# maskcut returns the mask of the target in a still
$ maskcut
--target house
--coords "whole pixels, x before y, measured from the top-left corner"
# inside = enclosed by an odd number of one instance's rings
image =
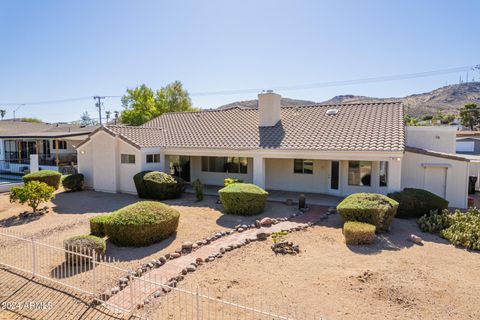
[[[480,155],[480,131],[458,131],[456,135],[456,152],[460,154],[473,155]]]
[[[30,155],[38,153],[38,157],[40,169],[45,169],[56,170],[65,173],[76,170],[77,160],[77,153],[75,146],[87,138],[89,134],[95,130],[99,126],[88,126],[61,124],[35,123],[9,120],[2,120],[0,123],[0,174],[5,175],[11,173],[15,174],[28,172],[30,168]]]
[[[253,183],[269,190],[279,190],[297,192],[308,192],[344,196],[358,192],[373,192],[385,194],[409,187],[425,188],[447,198],[452,206],[462,208],[467,206],[467,177],[469,160],[454,154],[455,138],[448,129],[440,127],[425,127],[421,130],[405,128],[403,120],[403,106],[399,103],[371,103],[280,107],[280,95],[270,91],[259,93],[258,108],[233,108],[186,113],[167,113],[139,127],[121,126],[110,126],[99,128],[77,147],[79,158],[79,171],[85,175],[87,186],[99,191],[136,193],[132,175],[144,170],[159,170],[179,176],[188,181],[199,179],[206,185],[223,185],[223,178],[232,177]]]

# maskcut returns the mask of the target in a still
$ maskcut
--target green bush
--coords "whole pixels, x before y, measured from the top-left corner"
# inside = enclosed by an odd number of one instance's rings
[[[418,218],[424,215],[428,215],[434,211],[440,212],[448,207],[449,202],[446,200],[428,191],[422,189],[406,188],[402,191],[388,194],[389,197],[397,201],[399,205],[397,212],[396,217],[401,218]]]
[[[106,250],[106,243],[104,239],[91,235],[81,235],[72,237],[64,241],[64,247],[66,251],[65,253],[66,263],[70,265],[80,265],[78,264],[87,265],[92,259],[82,255],[91,256],[93,251],[99,256],[104,255]]]
[[[51,170],[40,170],[42,171],[32,172],[34,173],[29,173],[23,176],[23,180],[25,184],[31,181],[36,181],[43,182],[52,187],[56,190],[59,188],[61,180],[62,175],[59,172]]]
[[[178,211],[163,203],[152,201],[141,201],[123,208],[115,212],[112,216],[105,224],[105,232],[111,242],[121,246],[146,246],[164,240],[176,231],[178,226],[180,214]]]
[[[197,201],[202,201],[204,197],[203,186],[203,185],[199,179],[196,179],[192,184],[192,186],[194,189]]]
[[[392,222],[399,204],[395,200],[391,199],[384,195],[371,193],[357,193],[349,196],[342,201],[337,207],[337,209],[343,221],[343,222],[352,221],[356,221],[363,222],[375,225],[378,232],[383,232],[388,231],[391,223]]]
[[[62,180],[62,186],[68,191],[82,191],[84,187],[84,175],[79,173],[75,174],[71,174],[63,177]]]
[[[224,185],[225,187],[231,184],[236,183],[243,183],[243,180],[235,178],[225,178],[224,181]]]
[[[111,219],[113,215],[109,215],[97,216],[92,218],[89,220],[90,224],[90,234],[99,237],[103,237],[106,235],[105,230],[105,223]]]
[[[39,205],[43,202],[49,201],[54,198],[55,189],[45,183],[37,181],[30,181],[22,187],[15,187],[11,188],[10,195],[10,202],[12,203],[17,202],[21,204],[26,204],[31,207],[33,212],[37,211]]]
[[[250,216],[251,215],[256,215],[262,213],[265,207],[268,194],[265,190],[253,184],[239,183],[233,183],[219,190],[219,196],[227,214],[244,215]]]
[[[151,171],[143,171],[134,175],[133,179],[137,192],[138,196],[141,198],[149,198],[149,197],[146,186],[144,182],[144,176],[148,173],[153,172]]]
[[[375,234],[376,228],[374,225],[366,223],[354,221],[347,221],[343,227],[343,233],[347,244],[356,245],[366,244],[370,244],[374,242],[375,238]]]
[[[186,185],[182,179],[174,177],[165,173],[157,171],[144,171],[134,175],[134,181],[139,197],[144,198],[161,200],[177,198],[185,191]]]
[[[454,245],[476,250],[480,250],[480,211],[475,208],[471,208],[466,212],[464,213],[458,210],[453,213],[448,212],[448,210],[445,210],[441,213],[433,213],[429,216],[423,216],[417,221],[422,231],[426,232],[437,233]]]

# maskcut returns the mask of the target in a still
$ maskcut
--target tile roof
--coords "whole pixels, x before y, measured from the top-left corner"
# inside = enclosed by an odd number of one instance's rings
[[[234,108],[223,110],[217,110],[186,113],[168,113],[156,118],[145,124],[142,128],[154,128],[161,129],[162,134],[157,133],[155,138],[140,137],[143,133],[148,134],[146,129],[124,134],[132,139],[150,146],[160,146],[180,148],[203,148],[236,149],[245,150],[256,149],[303,150],[339,151],[404,151],[404,136],[403,109],[400,103],[361,103],[359,104],[315,105],[287,107],[281,107],[281,121],[272,127],[259,127],[258,110]],[[334,115],[327,115],[326,111],[333,108],[338,109],[338,113]]]
[[[163,145],[163,140],[162,129],[158,128],[140,127],[136,126],[114,125],[105,127],[105,130],[119,136],[126,141],[140,148],[157,147]]]
[[[86,126],[67,124],[58,124],[40,123],[6,120],[0,120],[0,138],[26,138],[41,137],[45,138],[64,137],[87,134],[92,132],[99,127],[97,126]]]

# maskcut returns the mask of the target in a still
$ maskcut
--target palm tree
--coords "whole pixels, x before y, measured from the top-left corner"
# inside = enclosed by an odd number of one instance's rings
[[[1,108],[0,113],[1,120],[3,120],[5,115],[6,115],[6,110],[2,109]]]

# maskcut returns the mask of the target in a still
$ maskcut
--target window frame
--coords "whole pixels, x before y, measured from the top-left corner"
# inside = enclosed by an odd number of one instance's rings
[[[57,150],[57,144],[58,146],[58,150],[67,150],[67,142],[64,140],[53,140],[53,149]]]
[[[372,161],[352,160],[348,160],[348,171],[347,182],[348,186],[357,187],[371,187],[372,185],[372,179],[373,163]],[[358,163],[358,180],[358,184],[351,181],[351,172],[352,166],[350,165],[354,163]],[[370,167],[369,174],[362,175],[362,164],[368,164],[369,169]],[[363,184],[362,180],[369,175],[370,175],[370,179],[368,184]]]
[[[219,173],[244,174],[248,174],[248,157],[235,157],[231,156],[227,157],[209,156],[201,156],[201,168],[202,172]],[[223,166],[223,169],[217,171],[217,169]]]
[[[136,158],[135,154],[121,154],[120,161],[121,164],[135,164],[136,162]],[[132,160],[133,158],[133,162]]]
[[[293,159],[293,173],[296,174],[309,174],[313,175],[314,173],[314,163],[313,159]],[[297,170],[296,166],[297,166],[299,161],[301,161],[301,171]],[[311,166],[311,170],[306,169],[307,166]],[[306,166],[306,162],[310,162],[312,164],[307,164]]]
[[[160,163],[160,154],[158,153],[154,153],[150,154],[146,154],[146,163]],[[149,157],[151,157],[151,161],[149,161]]]

